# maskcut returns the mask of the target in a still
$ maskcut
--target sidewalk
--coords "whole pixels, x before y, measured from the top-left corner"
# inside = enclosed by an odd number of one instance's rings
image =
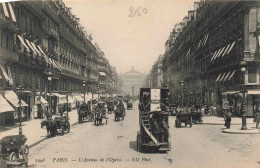
[[[242,122],[242,118],[240,117],[232,117],[231,121],[231,125],[230,129],[227,129],[224,125],[224,124],[225,122],[223,117],[209,116],[205,116],[203,119],[203,123],[201,124],[210,125],[223,125],[224,129],[225,128],[223,131],[224,133],[237,134],[260,134],[260,129],[256,129],[256,124],[257,123],[253,122],[253,118],[247,118],[246,120],[247,130],[241,130]]]
[[[36,145],[46,139],[47,139],[47,132],[45,127],[43,128],[41,128],[41,124],[40,124],[42,120],[40,119],[33,119],[33,120],[22,122],[22,133],[27,137],[27,141],[26,144],[30,147],[32,147]],[[6,136],[14,135],[18,135],[19,131],[19,123],[17,123],[13,126],[7,127],[0,127],[0,139],[1,139]],[[78,121],[78,117],[77,110],[71,110],[73,111],[69,112],[70,124],[71,126],[76,124]],[[60,116],[58,115],[53,115],[53,119],[56,116]]]

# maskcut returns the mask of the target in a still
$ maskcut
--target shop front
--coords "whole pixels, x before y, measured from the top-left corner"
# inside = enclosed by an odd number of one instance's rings
[[[21,106],[19,103],[19,99],[15,92],[11,90],[9,91],[5,91],[5,95],[4,96],[6,99],[12,106],[15,110],[14,115],[14,120],[17,121],[18,121],[19,114],[18,114],[20,109],[21,111],[21,116],[23,121],[26,121],[28,117],[27,118],[28,114],[29,113],[25,113],[28,111],[28,104],[25,103],[24,100],[21,99]]]
[[[0,94],[0,126],[11,125],[15,124],[14,123],[14,113],[15,111],[13,107],[8,103],[4,97]]]

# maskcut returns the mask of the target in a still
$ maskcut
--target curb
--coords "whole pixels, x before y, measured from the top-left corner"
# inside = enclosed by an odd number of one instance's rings
[[[45,137],[37,141],[30,145],[29,144],[29,148],[31,148],[35,146],[48,139],[50,138],[47,137]],[[79,122],[74,122],[76,123],[71,124],[71,126],[77,125],[78,123]]]
[[[257,129],[250,129],[246,130],[234,129],[226,129],[222,131],[223,133],[236,134],[260,134],[260,131]]]

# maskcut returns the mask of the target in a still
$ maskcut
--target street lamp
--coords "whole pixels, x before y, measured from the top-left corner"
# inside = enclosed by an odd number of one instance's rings
[[[99,85],[97,85],[98,93],[98,102],[99,100]]]
[[[247,62],[243,61],[239,64],[241,65],[242,79],[243,77],[242,90],[243,94],[242,103],[242,125],[241,130],[245,130],[247,129],[246,122],[246,114],[245,99],[245,75],[246,67],[246,63]]]
[[[184,104],[184,80],[181,80],[180,83],[182,87],[182,108]]]
[[[49,109],[50,115],[52,113],[52,109],[51,104],[52,104],[51,101],[51,87],[52,75],[53,75],[51,70],[49,69],[47,73],[48,77],[47,76],[48,81],[49,95]],[[48,114],[46,114],[46,118],[48,118],[48,115],[47,117]]]
[[[22,135],[22,131],[21,118],[21,106],[22,108],[21,103],[22,103],[21,100],[22,93],[24,89],[25,88],[20,87],[22,86],[20,84],[18,88],[16,88],[17,96],[18,94],[19,103],[18,101],[19,107],[19,115],[18,113],[19,117],[19,135]]]
[[[83,81],[84,93],[84,104],[85,102],[85,91],[86,81]]]

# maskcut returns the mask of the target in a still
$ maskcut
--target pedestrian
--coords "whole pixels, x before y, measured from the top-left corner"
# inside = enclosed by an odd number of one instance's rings
[[[205,108],[206,107],[202,106],[201,111],[203,118],[205,114]]]
[[[211,106],[209,108],[209,113],[212,117],[214,115],[214,111],[212,103]]]
[[[163,143],[167,141],[167,139],[166,141],[169,126],[168,125],[166,121],[166,120],[165,116],[162,120],[161,133],[160,131],[161,135],[161,142]]]
[[[153,132],[156,139],[159,141],[159,137],[160,131],[158,124],[158,116],[154,114],[151,119],[152,123]]]

